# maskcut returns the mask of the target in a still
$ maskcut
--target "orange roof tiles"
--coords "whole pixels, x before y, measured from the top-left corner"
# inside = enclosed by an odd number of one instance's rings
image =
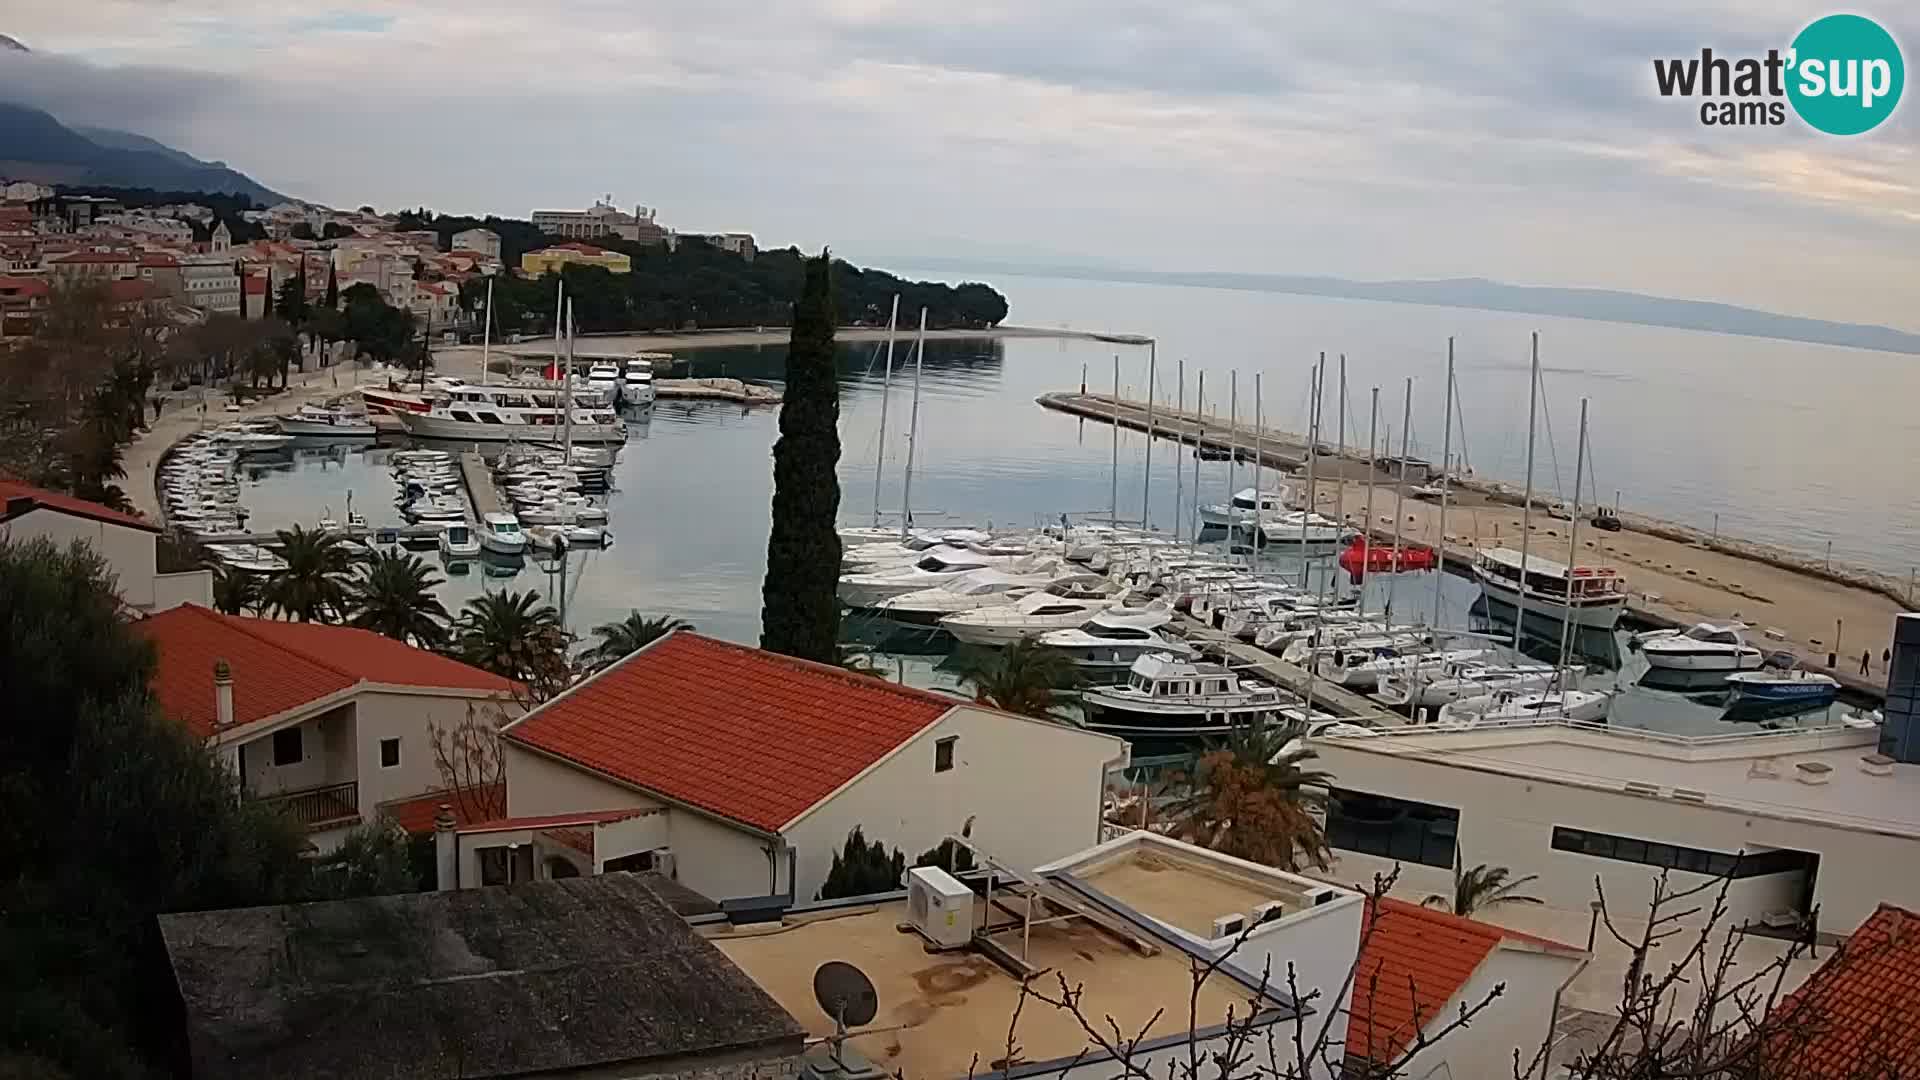
[[[368,631],[353,628],[224,615],[190,603],[143,619],[133,626],[157,648],[158,664],[152,688],[163,710],[203,738],[214,733],[213,664],[220,659],[228,662],[234,682],[234,720],[243,725],[296,708],[363,682],[379,684],[493,693],[508,693],[514,685],[502,677]]]
[[[772,834],[960,704],[958,700],[680,630],[649,646],[504,729],[506,738],[666,798]]]
[[[479,820],[474,814],[478,812],[480,804],[505,807],[505,784],[482,785],[472,793],[476,796],[471,800],[462,800],[450,790],[445,789],[410,798],[390,801],[380,805],[380,811],[411,835],[433,832],[439,805],[447,804],[455,819],[456,826],[472,825]],[[475,804],[471,813],[468,808],[469,803]]]
[[[1914,1075],[1920,1072],[1920,914],[1883,903],[1814,974],[1776,1008],[1770,1021],[1775,1054],[1791,1057],[1795,1075],[1811,1080]]]
[[[1371,900],[1365,917],[1373,922],[1356,967],[1345,1053],[1376,1061],[1390,1060],[1410,1047],[1419,1031],[1441,1018],[1448,1001],[1462,988],[1491,953],[1508,940],[1578,955],[1582,951],[1564,944],[1392,898],[1382,898],[1376,920]]]
[[[117,511],[95,502],[13,481],[0,478],[0,503],[10,503],[16,499],[28,499],[32,508],[44,508],[103,522],[135,528],[154,533],[162,531],[158,526],[138,516]],[[4,286],[5,279],[0,279],[0,287]]]

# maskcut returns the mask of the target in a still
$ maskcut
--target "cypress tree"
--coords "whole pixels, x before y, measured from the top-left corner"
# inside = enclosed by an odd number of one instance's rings
[[[836,472],[840,449],[837,431],[838,392],[834,342],[835,315],[831,283],[831,255],[826,251],[806,264],[803,291],[794,309],[780,420],[780,435],[774,447],[774,489],[766,575],[763,585],[762,648],[821,663],[837,664],[840,609],[837,591],[842,549],[835,525],[840,495]]]
[[[246,292],[247,276],[243,266],[240,262],[236,261],[233,268],[239,284],[239,301],[238,314],[240,319],[245,320],[247,315],[247,307]]]
[[[324,301],[326,307],[331,310],[337,310],[339,302],[339,292],[334,265],[330,257],[328,268],[328,275]]]
[[[271,318],[275,312],[275,299],[271,267],[267,268],[263,300],[263,318]]]

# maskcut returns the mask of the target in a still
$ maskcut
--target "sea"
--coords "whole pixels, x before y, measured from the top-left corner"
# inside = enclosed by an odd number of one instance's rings
[[[1072,518],[1143,520],[1158,531],[1189,526],[1193,503],[1223,501],[1230,489],[1228,462],[1200,462],[1163,440],[1149,449],[1139,436],[1044,409],[1037,395],[1082,387],[1144,399],[1151,369],[1154,398],[1193,404],[1204,371],[1207,407],[1226,414],[1232,382],[1243,419],[1254,415],[1256,379],[1267,426],[1306,431],[1312,365],[1327,355],[1323,440],[1364,444],[1378,387],[1378,428],[1397,450],[1404,425],[1415,456],[1440,458],[1448,341],[1456,362],[1457,410],[1452,452],[1478,474],[1521,482],[1526,456],[1530,347],[1537,332],[1542,368],[1534,485],[1543,498],[1572,498],[1579,402],[1589,400],[1590,458],[1583,498],[1756,540],[1902,575],[1920,562],[1920,491],[1890,475],[1920,451],[1920,421],[1902,389],[1915,386],[1911,356],[1672,329],[1424,306],[1201,288],[1009,276],[994,274],[1016,325],[1148,335],[1154,348],[1052,336],[930,341],[918,357],[905,337],[894,348],[891,378],[882,344],[840,346],[841,522],[898,525],[906,508],[917,526],[1030,527]],[[444,567],[443,600],[451,610],[488,589],[536,590],[560,608],[576,634],[634,611],[678,617],[715,636],[753,644],[758,638],[777,410],[665,400],[629,416],[630,440],[617,459],[609,508],[610,548],[574,551],[565,561],[488,559]],[[243,497],[257,529],[307,523],[351,505],[375,526],[401,523],[385,448],[306,447],[250,465]],[[1581,646],[1597,669],[1587,685],[1634,687],[1614,708],[1612,723],[1694,733],[1727,730],[1712,695],[1638,688],[1641,660],[1619,638]],[[944,640],[854,617],[846,633],[874,647],[882,669],[915,685],[954,686],[973,657]],[[1430,611],[1437,595],[1444,624],[1487,629],[1471,581],[1428,573],[1374,576],[1368,606]],[[679,351],[676,373],[781,382],[785,347],[773,345]],[[1274,557],[1274,573],[1301,574],[1302,566]],[[1303,570],[1316,583],[1333,569],[1322,562]],[[1340,408],[1338,371],[1344,354],[1347,394]],[[904,491],[907,456],[913,460],[910,508]],[[1530,651],[1550,659],[1554,643],[1536,642]]]

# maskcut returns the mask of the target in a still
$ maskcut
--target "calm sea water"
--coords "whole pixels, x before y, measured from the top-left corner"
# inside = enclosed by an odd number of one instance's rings
[[[1425,307],[1184,288],[999,277],[1017,323],[1145,333],[1158,338],[1157,396],[1175,396],[1177,362],[1186,359],[1190,403],[1199,370],[1208,371],[1208,399],[1224,408],[1228,372],[1238,370],[1243,417],[1252,414],[1252,373],[1263,372],[1267,423],[1304,431],[1310,366],[1320,350],[1347,353],[1349,441],[1364,440],[1368,388],[1382,386],[1381,426],[1399,431],[1404,379],[1414,377],[1412,440],[1416,452],[1439,457],[1446,336],[1454,335],[1463,420],[1456,434],[1476,472],[1518,480],[1524,461],[1529,330],[1541,330],[1545,413],[1536,469],[1538,489],[1571,494],[1578,398],[1590,397],[1594,487],[1628,507],[1709,527],[1718,511],[1721,530],[1818,553],[1832,539],[1836,557],[1899,572],[1920,560],[1920,493],[1885,477],[1920,449],[1920,428],[1901,404],[1911,358],[1681,331]],[[666,401],[630,422],[634,435],[616,463],[609,550],[574,552],[561,575],[532,558],[519,565],[473,564],[444,588],[449,608],[489,588],[536,588],[566,608],[569,624],[581,632],[633,610],[678,616],[715,635],[752,643],[758,629],[777,412]],[[1067,512],[1105,516],[1114,493],[1113,429],[1040,409],[1036,395],[1081,384],[1112,388],[1115,347],[1080,340],[1013,339],[931,343],[925,354],[912,494],[918,523],[1033,525]],[[876,458],[883,468],[879,509],[897,524],[913,373],[898,349],[884,448],[879,441],[883,369],[874,345],[842,347],[842,521],[854,525],[873,521]],[[373,524],[399,524],[383,450],[311,453],[256,469],[244,496],[260,528],[317,520],[324,506],[342,512],[348,491]],[[1121,517],[1139,519],[1145,496],[1155,527],[1172,525],[1177,485],[1191,506],[1194,462],[1164,443],[1154,446],[1150,492],[1142,437],[1121,433],[1117,492]],[[698,371],[779,382],[784,346],[686,352]],[[1616,723],[1712,727],[1716,711],[1687,705],[1679,695],[1639,693],[1615,712]],[[893,643],[889,645],[906,680],[951,684],[957,662],[943,650]],[[1148,373],[1145,348],[1120,349],[1122,393],[1143,397]],[[1463,625],[1477,591],[1464,580],[1443,581],[1443,619]],[[1397,581],[1396,607],[1432,605],[1434,574]],[[1226,463],[1202,464],[1201,499],[1218,502],[1228,489]],[[1329,375],[1327,414],[1332,439],[1335,382]]]

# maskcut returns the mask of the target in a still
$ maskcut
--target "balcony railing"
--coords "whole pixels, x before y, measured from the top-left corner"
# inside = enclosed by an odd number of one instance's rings
[[[261,797],[259,801],[275,806],[297,823],[311,830],[338,822],[357,819],[359,815],[357,782],[346,782]]]

